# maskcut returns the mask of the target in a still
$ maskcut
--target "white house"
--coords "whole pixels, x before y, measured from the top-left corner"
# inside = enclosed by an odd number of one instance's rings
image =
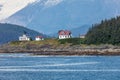
[[[58,33],[59,39],[64,39],[71,38],[71,31],[65,30],[60,30]]]
[[[80,38],[85,38],[85,35],[80,35]]]
[[[41,36],[37,36],[35,39],[36,41],[40,41],[45,39]]]
[[[23,35],[19,37],[19,41],[30,41],[30,37],[25,34],[23,34]]]

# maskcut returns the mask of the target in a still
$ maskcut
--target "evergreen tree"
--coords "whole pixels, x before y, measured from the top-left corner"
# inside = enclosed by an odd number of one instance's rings
[[[100,24],[96,24],[91,27],[93,28],[90,28],[86,36],[86,43],[89,44],[120,44],[120,17],[115,17],[117,18],[112,18],[111,20],[107,20],[101,21],[101,23]]]

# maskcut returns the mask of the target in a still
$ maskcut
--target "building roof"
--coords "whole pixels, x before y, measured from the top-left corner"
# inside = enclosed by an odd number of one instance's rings
[[[71,33],[71,31],[65,30],[61,30],[57,33],[60,35],[70,35]]]

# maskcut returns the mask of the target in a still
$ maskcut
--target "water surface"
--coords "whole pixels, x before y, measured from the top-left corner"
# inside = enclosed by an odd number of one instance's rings
[[[32,56],[28,54],[0,54],[0,80],[120,80],[120,56]]]

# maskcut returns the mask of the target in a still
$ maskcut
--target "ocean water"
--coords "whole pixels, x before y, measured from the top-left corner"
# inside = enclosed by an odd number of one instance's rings
[[[28,54],[0,54],[0,80],[120,80],[120,56],[32,56]]]

